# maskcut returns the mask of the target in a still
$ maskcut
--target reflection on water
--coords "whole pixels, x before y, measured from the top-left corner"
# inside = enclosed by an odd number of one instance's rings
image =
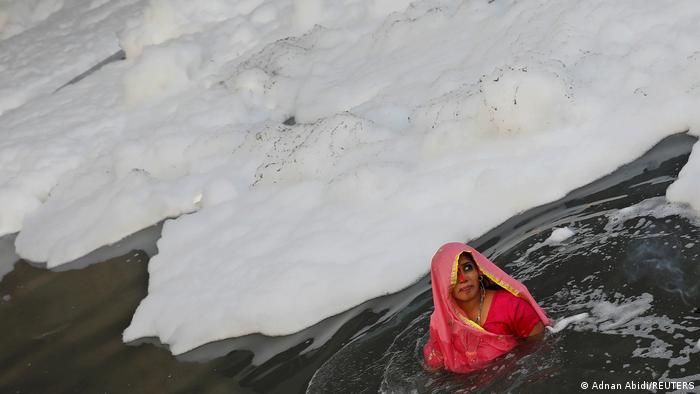
[[[7,267],[0,281],[0,320],[4,329],[0,339],[0,392],[36,393],[65,392],[194,392],[201,393],[268,392],[310,392],[369,392],[574,391],[583,380],[613,383],[686,378],[700,384],[700,313],[698,221],[685,208],[668,204],[662,197],[687,158],[695,139],[681,134],[666,140],[645,156],[605,178],[577,190],[561,200],[523,213],[471,243],[515,276],[524,281],[555,322],[569,323],[560,331],[547,333],[544,341],[524,346],[494,362],[488,369],[465,375],[426,372],[421,365],[421,346],[425,342],[432,302],[428,277],[399,293],[372,300],[294,335],[275,338],[253,335],[209,344],[176,358],[161,346],[150,343],[123,345],[121,335],[141,299],[146,295],[148,253],[117,251],[123,255],[80,269],[54,273],[24,262],[0,261],[0,270]],[[575,234],[559,241],[549,239],[553,228],[570,227]],[[152,233],[141,247],[137,241],[125,247],[152,251],[155,238]],[[114,256],[116,249],[105,248],[105,256]],[[0,255],[15,260],[7,250]]]

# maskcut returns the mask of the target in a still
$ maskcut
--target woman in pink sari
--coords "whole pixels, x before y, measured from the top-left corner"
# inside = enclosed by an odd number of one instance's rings
[[[454,372],[465,373],[482,368],[490,361],[510,351],[522,340],[541,335],[550,321],[523,284],[512,278],[476,250],[462,243],[449,243],[442,246],[433,257],[431,268],[432,289],[435,308],[430,321],[430,338],[423,350],[426,365],[432,369],[446,369]]]

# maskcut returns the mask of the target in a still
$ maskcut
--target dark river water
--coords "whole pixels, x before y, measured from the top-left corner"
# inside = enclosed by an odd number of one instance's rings
[[[522,213],[470,243],[526,285],[556,325],[541,341],[518,348],[484,370],[466,375],[425,372],[419,363],[433,301],[427,276],[400,293],[374,299],[296,334],[283,337],[248,336],[212,343],[176,358],[154,340],[124,345],[120,336],[147,290],[147,263],[161,228],[156,226],[55,272],[16,259],[12,252],[12,237],[0,237],[0,393],[225,393],[238,392],[249,393],[474,392],[579,392],[584,382],[592,390],[594,384],[624,385],[660,382],[668,386],[656,392],[667,392],[670,382],[700,384],[700,222],[688,208],[668,204],[663,197],[685,162],[696,139],[682,133],[665,139],[644,156],[600,180],[572,192],[563,199]],[[568,227],[574,235],[561,241],[548,240],[554,228]]]

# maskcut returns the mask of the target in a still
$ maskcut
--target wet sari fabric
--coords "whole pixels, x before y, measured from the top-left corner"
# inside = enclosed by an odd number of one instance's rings
[[[432,289],[435,308],[430,321],[430,338],[423,350],[426,363],[432,369],[442,368],[459,373],[470,372],[484,367],[488,362],[514,348],[519,343],[516,335],[491,332],[470,319],[458,307],[451,294],[451,287],[457,283],[458,261],[460,255],[464,252],[470,253],[479,268],[481,273],[504,290],[529,304],[544,325],[549,325],[550,321],[523,284],[512,278],[476,250],[462,243],[449,243],[441,247],[433,258],[431,268]],[[492,303],[492,308],[504,305],[517,305],[518,302]],[[490,309],[489,314],[507,314],[511,311],[497,311]],[[489,317],[484,324],[488,327]],[[525,325],[532,324],[525,321]]]

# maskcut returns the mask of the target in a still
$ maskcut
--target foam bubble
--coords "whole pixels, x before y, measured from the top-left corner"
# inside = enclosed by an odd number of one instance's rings
[[[556,322],[554,326],[548,326],[547,328],[550,332],[557,333],[565,329],[569,324],[587,319],[590,315],[587,313],[582,313],[570,316],[561,319]]]
[[[175,45],[177,46],[151,47],[124,76],[124,94],[127,104],[133,105],[171,95],[185,90],[194,78],[202,62],[202,56],[201,47],[194,45]]]
[[[560,243],[572,237],[575,233],[571,228],[567,227],[561,228],[554,228],[550,236],[545,242],[552,243]]]

